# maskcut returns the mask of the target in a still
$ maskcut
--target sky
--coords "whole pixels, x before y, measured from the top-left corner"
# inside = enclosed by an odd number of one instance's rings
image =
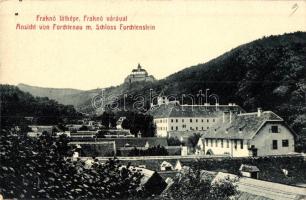
[[[299,31],[306,31],[306,1],[222,1],[218,0],[196,1],[139,0],[121,1],[101,1],[91,0],[87,1],[73,0],[17,1],[9,0],[0,2],[0,84],[14,84],[23,83],[35,86],[59,88],[93,89],[119,85],[123,82],[125,77],[140,63],[147,71],[157,79],[161,79],[184,68],[206,62],[242,44],[267,36]],[[42,24],[53,26],[53,24],[90,25],[94,28],[98,24],[119,25],[120,22],[105,22],[107,16],[127,16],[127,22],[121,22],[125,25],[142,25],[146,24],[155,26],[155,30],[145,31],[120,31],[85,30],[79,31],[39,30],[38,26]],[[53,16],[57,18],[61,15],[80,17],[80,22],[52,22],[36,21],[37,15],[44,16]],[[91,16],[103,16],[104,22],[82,22],[84,15]],[[16,30],[16,24],[36,24],[36,30]]]

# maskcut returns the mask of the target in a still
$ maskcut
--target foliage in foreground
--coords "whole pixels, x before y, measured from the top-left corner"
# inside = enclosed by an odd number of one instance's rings
[[[53,198],[74,199],[78,198],[89,199],[96,198],[100,199],[111,198],[123,198],[136,197],[141,194],[145,194],[140,186],[140,181],[142,174],[138,171],[130,170],[129,166],[124,167],[120,165],[119,160],[110,160],[104,164],[96,162],[89,169],[82,161],[73,161],[64,159],[69,151],[67,138],[63,137],[55,141],[50,135],[44,135],[37,139],[31,139],[13,130],[9,131],[2,129],[1,133],[0,148],[1,155],[0,160],[0,193],[5,198],[11,198],[40,199]]]
[[[214,176],[204,171],[198,170],[194,171],[189,168],[184,168],[182,172],[177,176],[176,176],[172,185],[163,193],[162,198],[166,200],[173,199],[178,199],[195,200],[193,199],[202,200],[212,200],[210,199],[219,200],[226,200],[233,199],[238,193],[237,189],[234,183],[236,180],[231,179],[227,177],[222,180],[217,181],[213,181]]]

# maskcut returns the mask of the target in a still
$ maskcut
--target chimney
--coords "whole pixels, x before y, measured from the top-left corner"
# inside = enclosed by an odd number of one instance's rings
[[[262,108],[258,108],[257,111],[257,117],[261,117],[262,112]]]
[[[227,111],[223,112],[223,117],[222,115],[223,119],[223,123],[229,123],[227,122],[231,123],[232,117],[232,112],[230,111]]]

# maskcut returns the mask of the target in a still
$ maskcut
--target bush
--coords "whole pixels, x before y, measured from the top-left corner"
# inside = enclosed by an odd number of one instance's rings
[[[129,156],[167,156],[168,154],[167,150],[162,146],[158,145],[158,146],[151,147],[145,150],[137,149],[136,147],[129,152]]]

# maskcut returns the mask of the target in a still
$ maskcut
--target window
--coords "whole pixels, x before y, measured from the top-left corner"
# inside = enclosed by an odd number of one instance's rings
[[[190,119],[190,122],[192,122],[192,119]]]
[[[204,127],[201,127],[202,130],[204,130]]]
[[[274,133],[279,133],[278,126],[271,126],[271,132]]]
[[[201,122],[204,122],[202,118]]]
[[[198,119],[196,119],[196,122],[198,122]]]
[[[207,122],[209,122],[209,119],[207,119]]]
[[[227,148],[229,148],[229,140],[227,138],[226,142],[227,144]]]
[[[192,130],[192,127],[190,127],[190,130]]]
[[[223,139],[221,139],[221,148],[223,148]]]
[[[178,119],[176,119],[176,122],[178,122]]]
[[[277,140],[273,140],[272,143],[272,149],[275,149],[273,150],[278,149],[278,144]]]
[[[218,139],[216,139],[215,142],[215,146],[218,147]]]
[[[198,127],[196,127],[196,130],[198,130]]]
[[[208,139],[205,139],[206,145],[207,147],[208,145]]]
[[[234,140],[234,148],[237,149],[237,140]]]
[[[171,130],[173,130],[173,126],[171,126]]]
[[[184,119],[182,119],[182,122],[184,122]]]
[[[171,122],[173,122],[173,119],[171,119]]]
[[[240,148],[243,149],[243,140],[240,140]]]
[[[215,119],[213,119],[213,122],[215,122]]]
[[[287,140],[282,140],[282,147],[288,147],[289,145],[289,141]]]
[[[176,126],[176,130],[178,130],[178,126]]]
[[[209,129],[209,127],[206,128]]]
[[[239,132],[242,132],[242,128],[239,128]]]

